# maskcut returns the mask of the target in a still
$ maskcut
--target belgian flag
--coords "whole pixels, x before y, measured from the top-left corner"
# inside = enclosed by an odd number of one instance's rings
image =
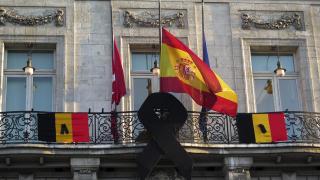
[[[237,123],[239,138],[239,143],[269,143],[274,142],[287,141],[287,134],[285,122],[284,113],[268,113],[262,114],[258,113],[254,114],[252,113],[238,113],[236,118]]]
[[[38,137],[40,141],[69,143],[67,142],[89,142],[89,133],[88,118],[88,114],[86,113],[38,113]]]

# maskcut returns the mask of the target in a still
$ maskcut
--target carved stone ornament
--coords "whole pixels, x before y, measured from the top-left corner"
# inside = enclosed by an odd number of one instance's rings
[[[245,173],[249,170],[242,168],[237,168],[229,170],[234,173]]]
[[[79,174],[91,174],[92,172],[93,171],[89,168],[81,168],[83,169],[79,169]]]
[[[177,180],[183,180],[184,178],[177,173],[176,170],[175,170],[171,168],[166,168],[168,169],[163,169],[155,170],[151,173],[149,178],[147,179],[152,180],[174,180],[172,179]]]
[[[286,14],[282,15],[279,19],[275,20],[272,19],[265,21],[254,16],[252,16],[247,13],[243,13],[241,14],[242,24],[242,29],[248,30],[252,28],[250,27],[254,27],[258,29],[259,29],[280,30],[290,28],[288,27],[292,26],[297,30],[303,30],[304,28],[301,16],[297,13],[290,14]]]
[[[143,27],[153,27],[151,28],[159,27],[159,18],[157,17],[158,16],[153,14],[149,11],[145,11],[144,13],[137,15],[126,10],[124,13],[124,21],[123,23],[125,27],[129,27],[130,28],[134,26],[134,23],[136,26]],[[185,15],[184,12],[176,12],[178,13],[168,16],[162,16],[161,18],[161,22],[162,26],[171,27],[175,24],[178,28],[183,28],[185,27],[184,18]]]
[[[43,16],[26,16],[17,14],[15,10],[6,8],[0,7],[0,26],[4,26],[7,22],[9,23],[21,25],[26,26],[34,26],[48,24],[54,21],[55,25],[58,26],[63,26],[64,24],[64,10],[62,9],[58,9],[51,13]]]

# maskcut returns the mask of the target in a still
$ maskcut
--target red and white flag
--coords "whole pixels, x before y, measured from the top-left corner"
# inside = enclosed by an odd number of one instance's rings
[[[121,97],[122,97],[126,94],[126,90],[123,72],[121,60],[119,52],[115,39],[114,40],[113,54],[112,63],[112,72],[113,76],[112,89],[112,104],[118,105],[120,103]]]
[[[113,110],[112,108],[111,123],[111,132],[113,136],[115,144],[116,143],[118,143],[119,137],[119,135],[117,129],[118,129],[117,120],[116,106],[119,105],[121,98],[122,97],[126,94],[126,90],[123,72],[121,60],[118,48],[115,39],[112,40],[114,41],[113,48],[112,67],[112,76],[113,74],[112,81],[112,103],[111,103]]]

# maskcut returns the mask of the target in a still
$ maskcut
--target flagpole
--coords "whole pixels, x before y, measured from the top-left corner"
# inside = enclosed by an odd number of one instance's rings
[[[111,30],[112,38],[111,37],[112,44],[111,42],[112,46],[112,49],[111,47],[112,51],[112,55],[111,53],[112,57],[111,55],[112,60],[112,64],[113,64],[114,50],[114,43],[115,37],[114,39],[114,34],[113,27],[114,29],[113,22],[112,9],[113,9],[112,5],[112,1],[110,1],[110,5],[111,21]],[[112,99],[111,102],[111,111],[116,111],[116,106],[117,106],[114,102],[114,108],[113,106]],[[112,75],[113,77],[113,72],[112,71]],[[112,79],[112,83],[113,83],[113,78]],[[111,85],[112,88],[112,84]]]
[[[110,5],[111,21],[111,31],[112,39],[111,37],[112,45],[112,51],[111,56],[112,68],[111,73],[112,73],[111,90],[112,94],[111,101],[111,131],[114,141],[114,143],[117,143],[118,141],[116,128],[117,122],[116,115],[116,107],[117,107],[116,103],[113,103],[113,82],[115,79],[115,77],[113,73],[114,59],[114,35],[113,26],[112,9],[112,1],[110,1]]]
[[[200,115],[199,120],[199,126],[200,130],[202,133],[203,138],[204,142],[206,142],[208,141],[207,132],[207,115],[208,109],[203,106],[202,106]],[[205,54],[206,48],[205,50],[206,46],[204,45],[205,41],[204,24],[204,0],[202,0],[202,44],[203,56],[202,58],[207,64],[206,59],[207,58]]]
[[[204,0],[202,0],[202,35],[204,35]]]
[[[161,0],[158,0],[159,16],[159,21],[158,19],[159,23],[159,66],[158,66],[161,73],[160,64],[160,59],[161,59],[160,57],[161,53],[162,37],[162,30],[161,15]],[[160,91],[161,87],[161,83],[160,83],[158,78],[160,77],[154,77],[157,78],[156,84],[157,82],[158,91]]]
[[[161,50],[162,36],[162,30],[161,15],[161,0],[158,0],[159,8],[158,6],[159,10],[159,54]]]

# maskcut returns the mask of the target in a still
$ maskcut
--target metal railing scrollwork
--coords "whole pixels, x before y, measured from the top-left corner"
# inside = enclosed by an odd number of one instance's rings
[[[89,144],[117,144],[140,143],[147,142],[151,137],[140,122],[135,111],[131,111],[127,112],[118,112],[117,114],[107,113],[88,113],[88,119],[90,140]],[[235,119],[231,117],[217,113],[209,112],[205,115],[205,129],[199,124],[200,112],[188,112],[188,120],[176,135],[180,142],[195,143],[222,144],[238,144],[238,133]],[[49,142],[39,141],[38,138],[38,125],[37,112],[33,111],[22,111],[18,112],[4,112],[0,113],[0,144],[17,143],[40,143],[44,144]],[[320,143],[320,113],[304,112],[285,112],[285,118],[288,137],[288,142],[301,143]]]

